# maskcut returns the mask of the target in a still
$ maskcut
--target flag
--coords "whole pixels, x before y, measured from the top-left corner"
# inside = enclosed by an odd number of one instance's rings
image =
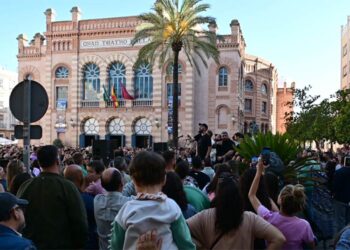
[[[124,84],[123,83],[119,83],[121,84],[122,91],[122,95],[123,99],[128,100],[134,100],[134,97],[129,94]]]
[[[103,86],[103,92],[104,90],[103,94],[103,98],[105,102],[111,101],[110,100],[110,98],[106,89],[104,85]]]
[[[113,103],[113,105],[116,109],[119,105],[118,100],[115,92],[114,83],[113,86],[111,90],[111,100]]]

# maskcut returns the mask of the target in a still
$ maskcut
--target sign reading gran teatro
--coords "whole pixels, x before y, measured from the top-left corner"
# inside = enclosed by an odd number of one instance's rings
[[[89,49],[108,48],[113,48],[128,47],[132,47],[131,42],[132,38],[116,38],[114,39],[109,39],[89,40],[81,40],[80,43],[80,49]],[[150,39],[143,39],[138,41],[135,45],[144,45],[150,42]]]

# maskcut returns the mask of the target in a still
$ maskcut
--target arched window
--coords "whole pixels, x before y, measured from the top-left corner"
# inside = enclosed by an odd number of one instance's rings
[[[172,75],[173,73],[173,68],[174,64],[172,63],[170,63],[167,68],[166,73],[167,71],[167,75]],[[182,74],[182,66],[179,62],[178,64],[178,73],[179,75]]]
[[[251,80],[246,80],[245,83],[245,91],[247,92],[251,92],[255,89],[254,88],[253,84]]]
[[[228,71],[226,67],[221,67],[219,70],[219,80],[218,78],[219,87],[226,87],[228,82]]]
[[[83,84],[83,99],[86,100],[98,100],[98,98],[97,94],[100,93],[100,80],[99,75],[100,77],[100,71],[99,67],[95,64],[91,63],[87,63],[89,64],[86,64],[83,71],[84,75]]]
[[[122,99],[122,85],[126,86],[126,70],[125,65],[119,62],[115,62],[110,65],[108,73],[109,77],[109,83],[108,90],[110,94],[113,86],[118,99]]]
[[[267,89],[267,85],[266,84],[262,84],[261,89],[262,94],[267,95],[268,91]]]
[[[68,78],[69,74],[69,70],[65,67],[61,66],[57,68],[55,72],[55,76],[57,80],[58,79]]]
[[[136,69],[135,73],[136,77],[135,76],[134,93],[136,99],[152,99],[153,95],[153,79],[151,73],[151,68],[150,64],[144,63],[143,63]]]

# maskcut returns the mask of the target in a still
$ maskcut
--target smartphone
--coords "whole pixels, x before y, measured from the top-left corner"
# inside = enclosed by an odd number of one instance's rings
[[[266,166],[270,164],[270,157],[271,149],[268,147],[264,147],[261,153],[262,161],[263,159],[263,164]]]
[[[344,160],[344,165],[345,167],[349,167],[350,165],[350,157],[345,157]]]

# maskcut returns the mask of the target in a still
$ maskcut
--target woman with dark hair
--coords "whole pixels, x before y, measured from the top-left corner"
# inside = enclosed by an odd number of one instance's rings
[[[181,210],[183,215],[186,219],[191,217],[197,213],[196,209],[190,204],[188,203],[185,192],[184,193],[183,185],[179,176],[174,172],[168,172],[166,175],[166,182],[162,189],[162,192],[172,199],[177,203]]]
[[[240,179],[240,188],[241,192],[244,202],[244,210],[246,211],[250,211],[255,213],[255,211],[248,197],[248,194],[252,183],[256,174],[256,169],[254,168],[248,168],[242,175]],[[265,182],[264,176],[262,176],[262,181],[260,181],[258,190],[257,192],[257,196],[263,205],[269,209],[269,210],[278,211],[278,207],[272,205],[275,204],[270,200],[269,194],[266,187]]]
[[[215,194],[219,177],[224,173],[228,173],[231,174],[231,171],[228,165],[226,164],[216,164],[215,167],[215,174],[213,179],[208,185],[203,188],[202,192],[207,195],[210,201],[213,201],[214,197],[215,199]]]
[[[15,195],[17,195],[17,193],[21,185],[28,180],[31,179],[31,175],[27,173],[22,173],[17,175],[16,175],[13,180],[11,186],[9,188],[9,192],[10,192]]]
[[[229,177],[219,178],[216,197],[215,208],[205,210],[187,220],[188,225],[190,229],[192,237],[198,248],[209,249],[254,249],[253,241],[256,237],[266,239],[269,243],[269,249],[279,249],[285,241],[285,239],[281,232],[258,216],[250,212],[244,212],[243,207],[243,202],[237,185],[233,177]]]

